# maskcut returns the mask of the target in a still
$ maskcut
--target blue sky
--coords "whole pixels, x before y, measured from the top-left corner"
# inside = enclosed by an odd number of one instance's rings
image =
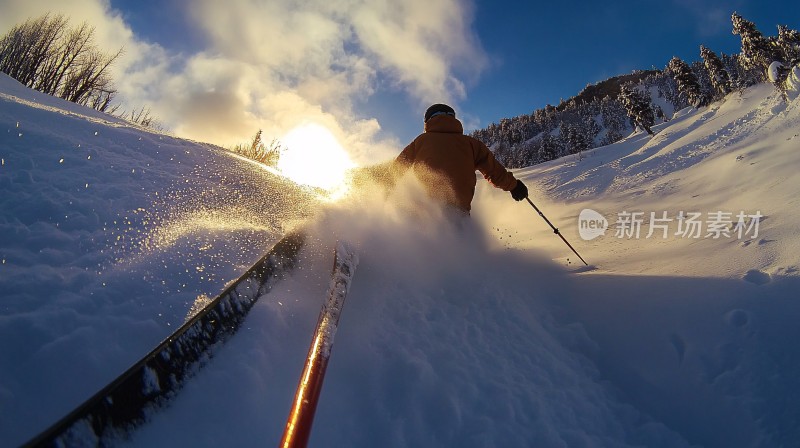
[[[282,137],[307,121],[326,127],[358,159],[381,159],[396,153],[422,130],[422,111],[434,101],[454,104],[467,129],[485,126],[500,119],[526,113],[577,94],[585,85],[636,69],[663,68],[672,56],[698,61],[701,43],[718,52],[739,52],[739,37],[731,34],[730,14],[734,11],[753,21],[764,34],[775,34],[778,23],[800,29],[800,8],[793,1],[719,0],[704,1],[684,0],[593,2],[496,2],[488,0],[315,0],[227,0],[7,0],[0,28],[47,11],[63,12],[77,22],[84,20],[98,28],[98,42],[110,48],[125,46],[126,54],[116,67],[120,100],[132,107],[148,106],[177,135],[220,144],[232,144],[263,128],[265,136]]]
[[[780,23],[796,28],[800,26],[800,7],[789,1],[662,1],[496,2],[489,0],[478,0],[475,7],[473,27],[489,59],[489,65],[476,79],[468,80],[466,97],[456,102],[460,110],[475,118],[480,126],[507,117],[530,112],[549,103],[554,104],[577,93],[588,84],[636,69],[663,68],[673,55],[690,61],[699,59],[699,45],[703,44],[718,52],[734,53],[739,51],[739,37],[731,34],[730,15],[734,10],[751,20],[766,34],[774,34],[776,25]],[[174,0],[163,2],[112,0],[111,5],[125,12],[135,30],[177,50],[185,50],[202,44],[202,38],[192,32],[191,24],[181,14],[181,2]],[[384,128],[404,141],[413,138],[420,130],[421,104],[387,83],[364,106],[366,111],[377,116]]]
[[[497,8],[489,1],[480,0],[478,4],[478,16],[475,24],[485,49],[496,61],[469,93],[463,107],[481,114],[482,122],[496,121],[501,117],[526,113],[577,94],[586,85],[638,69],[663,68],[674,55],[688,61],[699,60],[699,46],[703,44],[716,52],[737,53],[741,50],[739,36],[732,35],[730,17],[733,11],[752,21],[766,34],[777,34],[776,25],[780,23],[796,28],[800,25],[800,7],[792,2],[674,0],[660,1],[571,2],[552,2],[539,6]]]

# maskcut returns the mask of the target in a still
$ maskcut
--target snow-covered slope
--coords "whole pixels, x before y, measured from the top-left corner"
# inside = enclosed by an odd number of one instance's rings
[[[125,444],[132,446],[264,446],[279,441],[329,278],[335,242],[343,238],[357,249],[360,261],[340,323],[311,439],[312,446],[728,446],[792,446],[800,437],[798,318],[797,193],[799,101],[784,102],[769,86],[758,86],[705,109],[681,111],[652,138],[639,134],[580,159],[567,158],[517,172],[531,187],[531,198],[596,269],[580,269],[574,256],[525,202],[515,204],[506,193],[480,184],[472,220],[455,223],[427,201],[411,178],[387,197],[382,191],[360,191],[306,219],[310,238],[299,269],[256,303],[243,328],[188,385],[167,410],[158,413]],[[0,407],[0,438],[15,445],[32,436],[120,371],[180,321],[198,292],[209,294],[257,256],[306,209],[294,202],[300,193],[247,164],[210,148],[80,116],[33,108],[5,95],[0,101],[0,126],[10,129],[1,146],[0,187],[3,193],[0,337],[8,342],[0,347]],[[663,221],[669,235],[646,238],[652,212],[675,218],[680,211],[701,213],[703,222],[714,212],[761,214],[758,236],[707,237],[705,224],[698,239],[676,235],[678,221]],[[579,237],[578,215],[589,207],[609,220],[606,234],[587,242]],[[640,238],[615,235],[622,212],[644,212]],[[235,203],[242,220],[221,219]],[[281,190],[262,202],[263,191]]]
[[[796,207],[800,193],[800,101],[788,100],[767,83],[729,96],[725,101],[700,110],[680,110],[672,121],[658,126],[655,138],[638,133],[617,144],[595,150],[581,162],[571,157],[519,171],[532,187],[532,196],[589,262],[599,267],[570,281],[574,291],[562,298],[568,316],[585,329],[591,344],[583,350],[594,361],[602,379],[619,391],[625,401],[681,434],[690,443],[705,446],[791,446],[800,440],[800,390],[793,381],[800,373],[800,349],[794,342],[800,335],[800,303],[796,292],[800,286],[800,221]],[[575,258],[533,213],[527,216],[505,204],[501,210],[491,207],[480,211],[510,247],[544,248],[562,265],[575,266]],[[578,217],[585,208],[597,211],[609,221],[605,235],[586,242],[579,236]],[[699,212],[700,233],[685,235],[677,217]],[[643,212],[640,237],[621,232],[628,229],[625,212]],[[730,213],[729,237],[711,230],[719,212]],[[763,215],[756,228],[744,228],[740,237],[736,228],[738,214],[744,212],[749,227],[752,215]],[[657,225],[649,239],[650,223]]]
[[[525,170],[520,173],[537,186],[542,200],[560,200],[570,205],[554,210],[559,221],[575,224],[581,209],[590,208],[603,214],[610,223],[607,235],[583,244],[595,264],[602,265],[605,272],[740,278],[752,269],[771,275],[791,274],[798,269],[800,223],[795,217],[795,205],[800,197],[798,167],[800,163],[800,108],[797,101],[788,102],[771,85],[762,84],[699,111],[683,110],[673,121],[657,126],[658,134],[651,139],[645,134],[634,135],[620,143],[595,150],[583,161],[567,158]],[[761,213],[757,237],[753,237],[755,228],[746,235],[708,236],[708,223],[716,212],[723,212],[735,224],[743,211],[749,226],[749,216]],[[615,238],[621,212],[644,212],[641,238]],[[702,227],[699,237],[674,235],[679,231],[678,215],[701,212]],[[647,239],[652,214],[663,220],[665,211],[669,220],[657,223],[668,225],[669,235],[665,239],[660,229]],[[572,231],[572,239],[579,239],[576,224]]]
[[[199,294],[216,295],[227,281],[235,278],[264,253],[266,247],[282,235],[292,221],[307,216],[308,195],[259,168],[218,148],[144,131],[121,120],[25,88],[4,74],[0,74],[0,341],[0,441],[14,447],[65,414],[131,365],[182,323]]]

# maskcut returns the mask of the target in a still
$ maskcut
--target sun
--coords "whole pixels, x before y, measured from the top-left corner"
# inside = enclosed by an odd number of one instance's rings
[[[278,170],[285,176],[300,184],[317,187],[331,191],[343,186],[346,172],[355,166],[347,153],[334,136],[326,127],[316,123],[307,123],[294,128],[279,140],[285,149],[278,162]]]

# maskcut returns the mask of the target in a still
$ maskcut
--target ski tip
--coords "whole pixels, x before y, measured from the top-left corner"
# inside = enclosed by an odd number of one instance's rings
[[[352,264],[357,265],[359,260],[355,248],[355,246],[347,241],[339,240],[336,247],[336,255],[337,259],[342,260],[348,260]]]

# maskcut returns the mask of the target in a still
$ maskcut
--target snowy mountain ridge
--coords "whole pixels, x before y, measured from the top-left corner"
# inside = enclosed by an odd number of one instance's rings
[[[613,237],[602,239],[603,244],[626,245],[635,243],[636,253],[641,252],[642,260],[628,251],[624,259],[615,254],[608,265],[600,261],[604,268],[622,272],[665,274],[675,273],[741,277],[753,268],[772,274],[796,270],[797,228],[790,205],[798,200],[796,167],[800,162],[800,154],[796,149],[800,141],[797,125],[800,112],[797,99],[788,101],[769,84],[761,84],[697,111],[690,108],[678,112],[673,119],[654,128],[658,133],[652,138],[643,133],[634,134],[619,143],[594,150],[581,162],[574,156],[518,171],[537,186],[547,200],[555,199],[569,203],[570,214],[561,221],[574,221],[582,207],[606,212],[606,218],[613,224],[621,212],[643,212],[649,225],[651,211],[661,218],[664,212],[674,220],[681,211],[702,213],[704,221],[709,213],[719,212],[730,213],[735,226],[737,213],[744,212],[749,215],[759,212],[764,215],[759,227],[761,236],[755,239],[705,238],[705,230],[699,238],[653,238],[637,242]],[[676,261],[645,268],[626,264],[631,256],[634,263],[675,257]],[[677,221],[672,221],[672,232],[677,231]],[[586,242],[592,247],[600,240]]]

